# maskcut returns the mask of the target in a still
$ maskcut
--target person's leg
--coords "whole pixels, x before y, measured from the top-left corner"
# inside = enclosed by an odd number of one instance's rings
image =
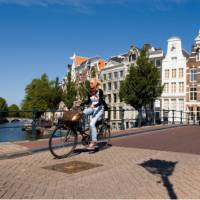
[[[95,109],[90,108],[86,108],[85,110],[84,108],[83,115],[83,129],[85,129],[87,123],[88,126],[88,116],[93,114],[94,110]]]
[[[99,110],[98,111],[95,115],[91,120],[90,124],[90,128],[92,137],[92,143],[94,143],[94,145],[97,141],[97,133],[96,126],[95,125],[98,119],[101,118],[102,114],[103,116],[103,109]]]

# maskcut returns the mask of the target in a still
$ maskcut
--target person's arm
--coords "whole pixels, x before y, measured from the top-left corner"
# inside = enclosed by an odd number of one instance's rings
[[[101,105],[103,105],[104,102],[103,97],[103,92],[100,88],[99,91],[99,100],[97,104],[93,106],[97,107]]]

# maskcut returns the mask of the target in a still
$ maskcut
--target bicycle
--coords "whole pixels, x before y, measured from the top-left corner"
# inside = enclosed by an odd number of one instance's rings
[[[83,123],[82,125],[81,121],[83,114],[84,113],[80,112],[81,116],[79,120],[71,121],[73,120],[67,120],[59,119],[57,124],[55,128],[50,136],[49,141],[49,149],[51,153],[54,157],[59,159],[68,157],[69,156],[73,153],[78,143],[79,136],[80,134],[81,139],[81,143],[84,145],[88,145],[91,139],[89,128],[85,130],[83,130]],[[97,140],[104,143],[104,146],[108,146],[110,141],[110,130],[109,117],[107,118],[106,119],[104,115],[96,124],[97,130]],[[67,112],[70,114],[70,111]]]

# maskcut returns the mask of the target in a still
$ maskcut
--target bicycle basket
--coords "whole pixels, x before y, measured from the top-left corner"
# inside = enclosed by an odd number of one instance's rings
[[[62,121],[71,122],[79,122],[82,116],[82,113],[81,112],[73,111],[64,111],[62,119],[64,120]]]

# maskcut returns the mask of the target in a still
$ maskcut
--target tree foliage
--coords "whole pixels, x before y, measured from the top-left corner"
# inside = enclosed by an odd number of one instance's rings
[[[2,110],[6,111],[8,108],[6,100],[4,98],[0,97],[0,110]]]
[[[87,79],[85,82],[79,85],[79,96],[81,101],[84,101],[87,97],[87,95],[90,90],[90,83]]]
[[[0,98],[0,111],[7,111],[8,109],[7,103],[5,99],[1,97]],[[0,118],[3,117],[7,116],[7,112],[0,112]]]
[[[134,65],[130,66],[129,72],[124,81],[121,82],[119,94],[120,98],[140,112],[141,112],[142,107],[151,104],[155,101],[155,99],[161,95],[163,88],[163,86],[161,86],[160,79],[160,74],[158,70],[149,60],[149,59],[146,54],[146,52],[143,48],[140,55],[138,58],[135,67]]]
[[[13,104],[8,107],[9,113],[9,117],[19,117],[20,116],[19,111],[20,110],[18,106],[15,104]]]
[[[66,90],[64,92],[63,96],[63,100],[68,109],[71,109],[73,106],[73,104],[76,99],[77,92],[76,90],[75,83],[72,81],[71,76],[71,71],[69,71],[67,77],[67,81]]]
[[[94,65],[91,70],[91,76],[92,78],[96,78],[96,69]]]
[[[40,79],[33,79],[31,83],[27,85],[25,90],[26,94],[24,99],[22,103],[22,109],[25,110],[40,109],[38,110],[57,109],[58,105],[62,98],[62,91],[60,90],[56,81],[49,81],[48,76],[45,74],[43,74]]]

